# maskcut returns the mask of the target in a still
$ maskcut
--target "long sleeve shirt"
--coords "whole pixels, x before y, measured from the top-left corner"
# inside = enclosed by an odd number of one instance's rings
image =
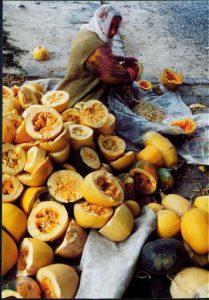
[[[94,75],[99,77],[101,81],[111,85],[125,84],[129,84],[133,81],[129,73],[126,68],[120,63],[118,62],[122,61],[123,57],[113,55],[111,48],[107,47],[102,47],[98,48],[91,54],[87,60],[85,65],[88,70],[94,74]]]

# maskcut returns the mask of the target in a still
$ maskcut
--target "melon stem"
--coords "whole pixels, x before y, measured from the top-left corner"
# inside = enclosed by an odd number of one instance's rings
[[[166,196],[166,194],[165,194],[161,191],[160,190],[160,195],[163,200]]]
[[[174,278],[175,277],[167,274],[166,277],[168,279],[171,281],[173,281]]]

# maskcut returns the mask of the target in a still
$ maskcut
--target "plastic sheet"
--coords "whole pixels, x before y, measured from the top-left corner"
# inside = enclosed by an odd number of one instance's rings
[[[167,136],[172,136],[177,139],[181,136],[184,135],[183,130],[175,126],[169,126],[168,124],[171,120],[175,120],[187,117],[193,118],[197,124],[197,129],[193,135],[184,139],[184,143],[177,147],[178,154],[189,164],[194,164],[209,165],[209,113],[201,113],[193,116],[190,110],[182,100],[179,92],[172,92],[168,91],[163,94],[164,95],[158,96],[152,92],[144,94],[143,100],[148,102],[164,110],[167,117],[160,123],[151,122],[142,117],[135,114],[130,108],[125,105],[121,96],[116,93],[114,89],[112,89],[109,95],[107,103],[109,110],[116,116],[117,122],[116,130],[117,134],[126,140],[128,150],[139,150],[143,142],[142,139],[144,134],[148,131],[156,131]]]

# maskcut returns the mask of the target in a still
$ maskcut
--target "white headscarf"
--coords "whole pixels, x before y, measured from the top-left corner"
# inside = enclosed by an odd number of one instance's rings
[[[113,18],[114,17],[118,16],[122,18],[122,17],[119,11],[115,9],[112,5],[103,5],[98,9],[96,10],[93,16],[88,24],[85,24],[81,26],[80,30],[84,29],[84,28],[94,32],[98,34],[99,38],[110,45],[112,44],[112,40],[108,37],[108,33],[111,22]]]

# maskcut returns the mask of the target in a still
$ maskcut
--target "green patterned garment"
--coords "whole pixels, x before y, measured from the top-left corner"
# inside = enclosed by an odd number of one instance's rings
[[[56,90],[63,90],[69,93],[71,101],[70,107],[73,107],[77,102],[82,101],[86,101],[91,99],[95,99],[100,100],[108,87],[108,85],[100,80],[97,76],[92,73],[85,68],[85,63],[90,55],[98,48],[108,46],[108,45],[101,40],[100,39],[97,34],[91,31],[84,29],[79,32],[72,42],[72,45],[68,62],[67,73],[65,77],[58,86]]]

